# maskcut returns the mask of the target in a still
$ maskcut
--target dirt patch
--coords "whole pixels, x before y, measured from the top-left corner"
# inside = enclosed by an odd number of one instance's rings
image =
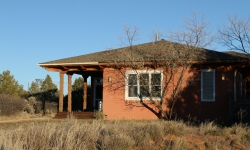
[[[197,149],[201,150],[212,149],[239,149],[244,150],[248,149],[248,148],[238,141],[236,141],[232,138],[227,138],[222,136],[204,135],[190,134],[184,135],[180,137],[175,135],[169,134],[165,136],[165,138],[174,142],[181,138],[184,140],[185,140],[185,145],[187,149]]]

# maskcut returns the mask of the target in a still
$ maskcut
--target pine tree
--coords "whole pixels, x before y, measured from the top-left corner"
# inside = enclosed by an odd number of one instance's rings
[[[31,85],[28,90],[31,95],[39,93],[41,90],[39,84],[37,84],[37,82],[32,81]]]
[[[42,91],[56,90],[57,92],[57,87],[53,82],[50,76],[48,74],[42,83],[41,88]]]
[[[42,102],[43,113],[45,116],[45,105],[46,101],[54,101],[58,99],[58,91],[57,87],[53,82],[50,76],[48,74],[41,84],[40,90],[41,88],[41,90],[39,94],[39,99],[43,101]]]
[[[53,82],[50,76],[48,74],[45,79],[42,82],[40,86],[40,91],[38,95],[39,95],[39,99],[45,101],[45,100],[48,101],[55,101],[55,99],[56,99],[58,95],[58,91],[57,87]],[[37,84],[39,85],[38,82]]]
[[[83,89],[83,83],[84,79],[81,77],[77,78],[76,78],[72,86],[72,91],[84,90]]]
[[[11,75],[9,70],[5,71],[3,71],[1,75],[0,73],[0,94],[4,94],[16,96],[21,96],[25,93],[25,89],[24,91],[23,86],[18,84],[18,81],[15,80],[13,75]]]
[[[82,102],[83,104],[83,83],[84,79],[81,77],[77,77],[79,78],[76,78],[72,86],[72,109],[75,110],[81,110],[83,105]]]

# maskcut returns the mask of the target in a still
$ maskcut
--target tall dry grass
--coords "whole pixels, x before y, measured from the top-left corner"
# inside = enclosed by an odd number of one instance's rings
[[[0,129],[0,149],[5,150],[16,149],[20,150],[24,149],[26,150],[35,149],[39,150],[50,149],[80,150],[89,149],[103,149],[112,150],[121,149],[125,150],[130,149],[144,149],[142,150],[153,149],[247,149],[250,145],[250,131],[248,126],[240,124],[237,124],[231,127],[225,127],[223,128],[218,126],[212,122],[206,122],[196,126],[185,123],[181,121],[148,121],[118,120],[112,121],[96,120],[82,121],[69,117],[66,121],[62,121],[32,122],[33,123],[22,125],[22,124],[14,128]]]

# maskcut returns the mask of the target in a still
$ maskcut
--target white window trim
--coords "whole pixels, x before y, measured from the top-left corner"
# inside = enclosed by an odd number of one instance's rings
[[[201,102],[214,102],[215,100],[215,83],[216,85],[215,80],[215,70],[213,69],[201,69]],[[213,84],[214,82],[213,87],[213,99],[212,100],[208,99],[204,99],[203,96],[203,72],[213,72]]]
[[[129,74],[136,74],[138,76],[140,74],[146,73],[149,74],[160,73],[161,75],[161,93],[162,91],[162,85],[163,75],[163,71],[161,70],[127,70],[126,72],[125,87],[125,100],[141,100],[138,96],[136,97],[128,97],[128,78]],[[139,93],[139,79],[137,76],[137,93]],[[150,98],[148,97],[143,97],[142,100],[150,100]],[[151,99],[155,100],[159,100],[161,99],[160,97],[158,98],[154,97]],[[149,77],[149,84],[150,86],[151,78],[151,74]],[[151,90],[151,87],[150,88]]]

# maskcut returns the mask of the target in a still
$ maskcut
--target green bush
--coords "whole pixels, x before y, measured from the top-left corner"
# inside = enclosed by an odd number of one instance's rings
[[[25,100],[21,98],[8,95],[2,94],[0,94],[0,115],[4,116],[8,116],[15,115],[23,111],[24,111],[24,109],[26,105],[26,104]]]

